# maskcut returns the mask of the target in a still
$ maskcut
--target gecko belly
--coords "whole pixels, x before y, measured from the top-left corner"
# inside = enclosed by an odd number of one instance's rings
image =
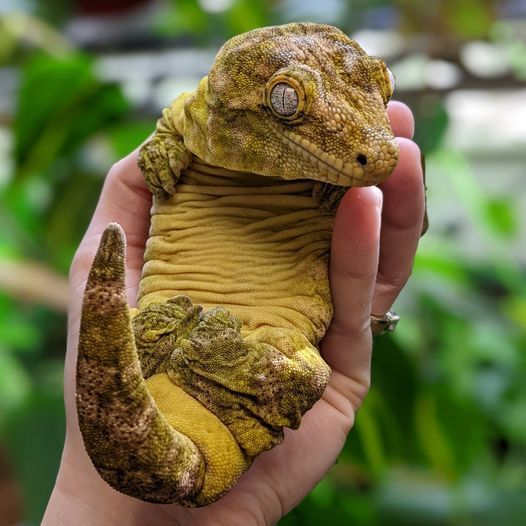
[[[331,214],[320,211],[312,196],[313,183],[306,181],[287,182],[277,177],[265,177],[216,168],[195,158],[189,168],[184,170],[172,198],[155,199],[139,294],[138,312],[132,320],[143,374],[147,382],[165,372],[172,383],[165,381],[156,398],[170,397],[180,388],[201,404],[224,424],[235,440],[247,465],[258,455],[283,441],[283,427],[298,428],[302,416],[323,393],[330,371],[319,355],[316,345],[328,326],[332,312],[327,275],[327,260],[333,219]],[[214,497],[202,493],[200,502]]]
[[[332,316],[327,274],[327,261],[334,214],[321,212],[312,197],[313,181],[288,181],[216,168],[194,157],[190,167],[183,172],[174,195],[165,199],[156,198],[153,204],[150,237],[147,245],[139,295],[139,310],[155,302],[163,302],[181,293],[206,309],[222,305],[242,321],[242,332],[247,334],[261,327],[277,327],[299,330],[314,344],[323,335]]]

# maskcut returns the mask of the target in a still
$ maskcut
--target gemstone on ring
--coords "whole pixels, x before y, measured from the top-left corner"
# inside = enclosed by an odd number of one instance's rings
[[[382,316],[370,315],[371,325],[371,330],[373,335],[379,335],[384,334],[390,332],[394,332],[399,321],[400,317],[393,311],[389,310]]]

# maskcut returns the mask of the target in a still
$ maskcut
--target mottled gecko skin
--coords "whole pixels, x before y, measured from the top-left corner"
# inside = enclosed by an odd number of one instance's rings
[[[229,490],[257,455],[283,441],[283,427],[298,428],[302,415],[321,397],[331,372],[316,349],[331,320],[332,311],[327,272],[328,256],[335,208],[346,187],[373,185],[391,175],[399,153],[385,110],[393,89],[392,79],[382,60],[368,57],[358,45],[335,27],[311,24],[292,24],[256,30],[233,38],[222,47],[208,76],[201,80],[197,91],[181,95],[163,113],[154,136],[140,151],[139,165],[154,196],[150,231],[136,309],[127,309],[124,279],[125,238],[119,226],[110,224],[103,237],[87,283],[82,315],[77,372],[77,403],[80,425],[87,451],[100,475],[118,491],[147,501],[201,506],[213,502]]]

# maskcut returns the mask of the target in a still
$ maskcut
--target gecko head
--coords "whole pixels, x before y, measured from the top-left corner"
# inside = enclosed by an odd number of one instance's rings
[[[334,27],[316,24],[290,24],[255,30],[233,38],[222,47],[208,76],[203,79],[197,91],[187,96],[184,106],[184,135],[188,148],[206,161],[226,168],[291,179],[310,179],[342,186],[365,186],[379,183],[391,174],[397,162],[398,148],[386,112],[386,107],[394,88],[393,78],[383,61],[367,55],[358,44]]]

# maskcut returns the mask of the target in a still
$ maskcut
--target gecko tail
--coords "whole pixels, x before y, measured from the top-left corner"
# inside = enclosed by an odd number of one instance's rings
[[[157,503],[192,503],[203,485],[205,467],[203,459],[197,447],[186,435],[179,433],[168,424],[149,392],[142,375],[134,338],[126,295],[125,280],[125,237],[122,228],[117,223],[111,223],[104,232],[88,278],[83,301],[76,376],[77,384],[76,401],[80,428],[89,457],[101,477],[115,489],[130,496]]]

